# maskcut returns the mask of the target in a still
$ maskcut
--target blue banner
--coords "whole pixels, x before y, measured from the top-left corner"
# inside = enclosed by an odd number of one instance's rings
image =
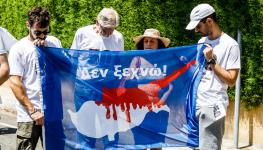
[[[37,53],[38,57],[45,119],[45,146],[47,150],[82,149],[80,150],[93,149],[138,149],[162,147],[198,147],[198,123],[195,117],[195,100],[197,87],[201,78],[204,61],[204,56],[199,52],[203,50],[204,45],[191,45],[173,48],[154,50],[144,50],[120,52],[102,51],[75,50],[45,47],[38,47]]]

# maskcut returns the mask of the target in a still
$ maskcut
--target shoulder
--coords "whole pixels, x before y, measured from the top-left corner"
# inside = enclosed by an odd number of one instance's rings
[[[0,27],[0,31],[1,33],[5,33],[8,32],[7,29],[6,29],[2,27]]]
[[[15,47],[26,47],[29,43],[29,39],[28,41],[27,37],[24,37],[21,39],[12,46]]]
[[[2,27],[0,27],[0,33],[1,37],[6,38],[8,38],[10,34],[7,29],[6,29]]]
[[[206,37],[202,37],[198,42],[199,43],[204,43],[206,39]]]
[[[76,35],[80,35],[84,33],[91,32],[92,30],[93,25],[87,25],[89,26],[85,26],[80,28],[76,31]]]
[[[49,35],[48,35],[46,39],[46,40],[51,41],[60,41],[57,37]]]
[[[11,47],[10,52],[10,53],[17,52],[21,52],[25,50],[25,46],[26,48],[29,44],[28,41],[26,37],[23,38],[17,42]]]
[[[61,47],[61,41],[57,38],[54,36],[52,36],[48,35],[46,39],[47,43],[48,41],[48,46],[53,47]]]
[[[237,46],[238,44],[236,40],[235,40],[227,34],[225,32],[222,36],[222,41],[226,42],[228,44],[233,46]]]
[[[119,39],[123,39],[123,35],[119,32],[120,31],[114,30],[113,35],[114,36]]]

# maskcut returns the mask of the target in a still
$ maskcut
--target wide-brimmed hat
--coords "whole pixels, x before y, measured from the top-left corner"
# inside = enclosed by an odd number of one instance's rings
[[[144,38],[146,37],[155,38],[161,40],[165,46],[165,47],[169,47],[168,46],[170,43],[170,39],[168,38],[162,37],[160,36],[160,32],[156,29],[146,29],[143,35],[137,36],[133,38],[134,41],[136,45]]]
[[[191,12],[190,17],[190,21],[186,28],[187,30],[191,30],[195,28],[201,20],[210,15],[214,13],[215,11],[215,10],[211,5],[207,4],[200,4],[196,6]]]

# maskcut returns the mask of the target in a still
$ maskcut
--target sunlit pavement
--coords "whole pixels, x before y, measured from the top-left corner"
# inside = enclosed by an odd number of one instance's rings
[[[7,112],[7,110],[0,109],[0,150],[15,150],[16,137],[15,133],[16,131],[16,116],[15,114],[11,112]],[[263,150],[263,145],[250,145],[247,143],[239,143],[239,149],[244,150]],[[233,139],[223,139],[222,150],[233,150]],[[169,148],[163,148],[163,150],[191,150],[191,148],[185,147],[173,147]],[[40,145],[38,145],[37,150],[41,150],[42,149]]]
[[[0,150],[15,150],[16,142],[16,138],[15,134],[16,130],[16,124],[15,105],[16,101],[14,96],[10,88],[8,88],[8,83],[7,81],[4,85],[0,86]],[[250,145],[247,143],[239,143],[239,149],[244,150],[263,150],[263,145]],[[235,149],[233,148],[234,142],[233,144],[233,139],[223,139],[222,150],[231,150]],[[191,148],[185,147],[174,147],[170,148],[163,148],[163,150],[191,150]],[[37,150],[41,150],[40,146],[38,144]]]

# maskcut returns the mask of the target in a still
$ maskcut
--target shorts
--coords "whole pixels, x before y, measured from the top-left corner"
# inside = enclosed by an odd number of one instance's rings
[[[18,122],[17,126],[17,130],[16,135],[17,135],[16,144],[16,149],[19,150],[35,150],[35,149],[37,145],[38,139],[40,138],[42,146],[43,147],[42,129],[42,126],[40,125],[35,125],[35,122]]]
[[[219,118],[221,119],[216,120],[215,115],[216,115],[215,110],[217,108],[213,107],[206,107],[202,106],[202,107],[196,109],[196,116],[199,122],[199,146],[200,150],[220,150],[221,148],[222,140],[225,128],[225,117]]]

